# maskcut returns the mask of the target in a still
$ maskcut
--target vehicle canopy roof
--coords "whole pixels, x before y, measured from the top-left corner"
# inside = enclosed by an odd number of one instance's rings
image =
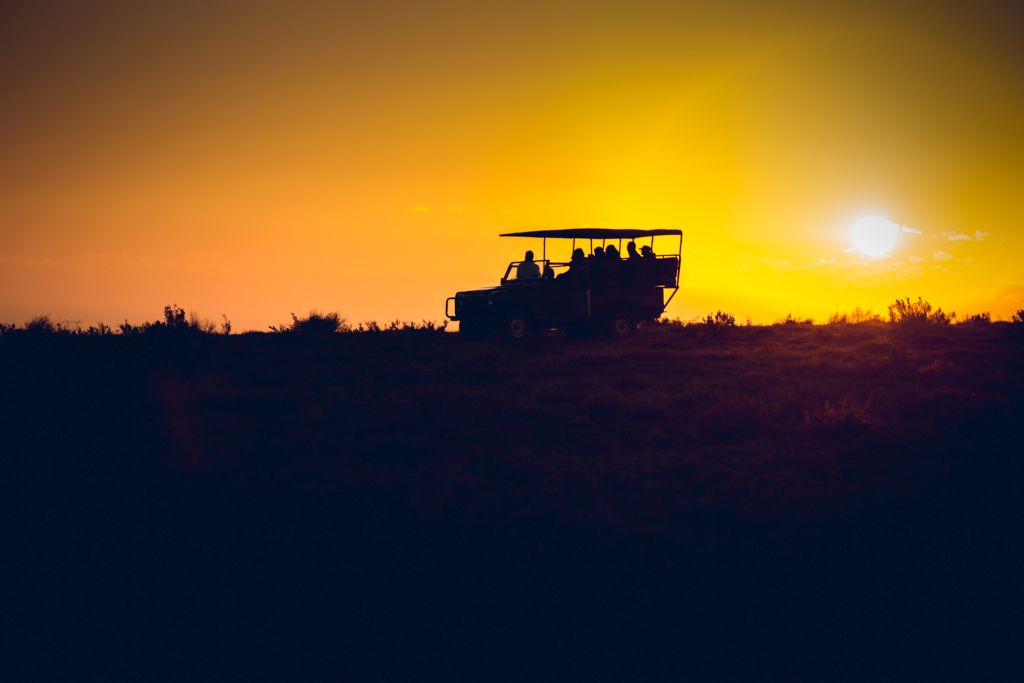
[[[651,230],[631,229],[587,228],[538,230],[521,232],[505,233],[498,235],[503,237],[561,238],[566,239],[632,239],[644,237],[667,236],[682,236],[681,230],[675,229],[655,229]]]

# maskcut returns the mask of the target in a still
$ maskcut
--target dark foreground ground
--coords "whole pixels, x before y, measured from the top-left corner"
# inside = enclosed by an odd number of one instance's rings
[[[577,678],[592,674],[639,681],[666,667],[749,678],[987,679],[1020,670],[1022,474],[1021,421],[1024,405],[1024,333],[1008,325],[959,326],[909,337],[883,326],[738,328],[719,335],[697,328],[656,327],[630,343],[542,338],[521,348],[465,343],[451,335],[342,335],[320,340],[285,334],[175,339],[7,335],[1,339],[6,566],[14,571],[4,585],[11,661],[26,670],[103,671],[131,676],[292,672],[289,679],[328,667],[355,680],[401,672],[411,679]]]

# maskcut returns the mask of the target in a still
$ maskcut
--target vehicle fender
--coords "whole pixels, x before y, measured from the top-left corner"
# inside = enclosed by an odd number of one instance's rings
[[[503,301],[495,303],[495,314],[499,317],[506,317],[512,314],[520,314],[530,318],[535,317],[533,307],[522,301],[515,300],[513,301]]]

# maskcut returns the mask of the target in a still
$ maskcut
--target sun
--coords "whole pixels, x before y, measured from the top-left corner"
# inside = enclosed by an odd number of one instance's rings
[[[900,229],[898,225],[882,215],[866,215],[856,220],[851,226],[849,236],[856,250],[866,256],[873,258],[879,258],[887,255],[895,246],[898,240]]]

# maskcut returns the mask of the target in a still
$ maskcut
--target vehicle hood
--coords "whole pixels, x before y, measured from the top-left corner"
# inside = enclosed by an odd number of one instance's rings
[[[501,286],[495,286],[491,287],[488,287],[470,290],[460,291],[456,293],[456,297],[486,297],[502,291],[504,290]]]

